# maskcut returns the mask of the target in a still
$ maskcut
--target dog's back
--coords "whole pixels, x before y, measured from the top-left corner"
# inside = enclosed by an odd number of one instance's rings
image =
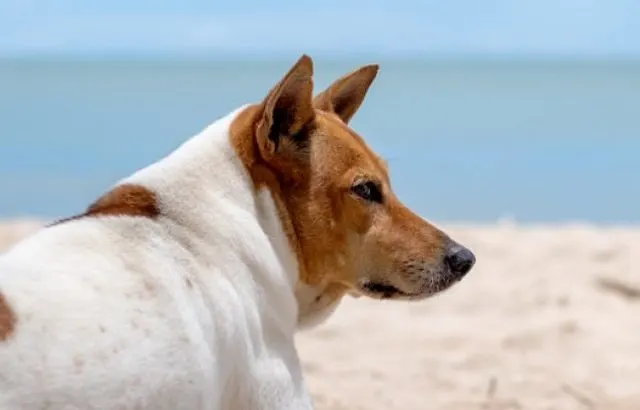
[[[270,195],[254,195],[250,179],[229,145],[228,123],[236,114],[232,112],[166,157],[124,179],[81,214],[41,230],[0,257],[0,410],[78,409],[123,410],[281,408],[280,402],[296,408],[311,408],[299,374],[289,383],[291,371],[299,368],[292,339],[298,313],[291,280],[296,265]],[[266,391],[255,384],[272,385]]]
[[[179,247],[167,240],[162,226],[142,218],[80,219],[45,229],[21,243],[0,258],[0,410],[23,410],[51,408],[84,409],[190,409],[203,408],[203,391],[211,392],[213,367],[203,367],[202,359],[208,350],[203,333],[214,336],[214,329],[206,326],[208,322],[198,304],[198,295],[191,292],[186,304],[187,290],[197,278],[175,275],[176,265],[169,260],[180,256],[186,276],[189,272],[189,255],[179,255]]]

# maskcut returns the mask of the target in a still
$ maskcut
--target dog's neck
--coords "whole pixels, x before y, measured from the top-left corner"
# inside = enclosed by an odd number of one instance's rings
[[[257,217],[258,196],[254,192],[253,183],[230,143],[229,126],[239,109],[218,120],[184,143],[164,158],[124,179],[121,183],[139,184],[153,190],[159,196],[162,215],[172,219],[202,237],[212,236],[212,241],[218,236],[220,230],[217,215],[225,213],[226,207],[233,207],[234,212],[238,211]]]
[[[195,235],[205,246],[220,247],[221,241],[239,244],[251,242],[247,236],[260,235],[267,248],[251,250],[243,249],[239,252],[253,251],[260,254],[260,258],[267,258],[281,268],[281,272],[265,272],[260,265],[263,261],[256,258],[253,272],[255,283],[265,283],[284,280],[290,292],[295,294],[298,304],[298,324],[305,327],[319,323],[335,309],[336,303],[328,303],[320,297],[325,289],[316,289],[300,283],[299,276],[300,265],[289,239],[283,229],[283,222],[272,195],[267,187],[257,188],[248,171],[234,149],[230,136],[230,127],[233,121],[247,106],[243,106],[215,122],[183,144],[163,159],[135,173],[121,182],[137,184],[150,188],[158,196],[161,213],[164,218],[187,230],[190,235]],[[215,267],[220,261],[211,261]],[[273,277],[261,277],[269,274]]]

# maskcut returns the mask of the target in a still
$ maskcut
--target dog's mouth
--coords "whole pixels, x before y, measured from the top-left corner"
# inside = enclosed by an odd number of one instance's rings
[[[446,277],[436,277],[414,291],[408,292],[386,282],[367,280],[361,282],[358,289],[359,293],[376,299],[414,300],[421,300],[430,297],[443,291],[449,288],[462,278],[454,278]]]
[[[371,297],[382,299],[412,299],[419,298],[423,296],[421,293],[408,293],[392,285],[378,282],[366,281],[361,284],[361,291]]]

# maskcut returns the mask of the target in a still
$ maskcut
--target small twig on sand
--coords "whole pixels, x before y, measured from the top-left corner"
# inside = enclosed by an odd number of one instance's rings
[[[497,378],[494,376],[492,376],[489,381],[486,393],[486,399],[488,400],[492,400],[495,396],[495,394],[497,390]]]
[[[634,286],[623,282],[617,279],[601,277],[597,279],[597,285],[601,288],[607,291],[612,292],[627,299],[633,300],[636,299],[640,299],[640,287]]]
[[[563,384],[562,387],[563,392],[564,392],[570,396],[578,402],[584,406],[589,409],[596,409],[595,403],[588,397],[582,393],[578,391],[571,386],[567,384]]]
[[[492,376],[489,380],[487,388],[484,402],[482,402],[481,407],[487,410],[520,410],[524,408],[517,400],[513,399],[498,399],[495,397],[497,392],[498,386],[498,381],[496,377]]]

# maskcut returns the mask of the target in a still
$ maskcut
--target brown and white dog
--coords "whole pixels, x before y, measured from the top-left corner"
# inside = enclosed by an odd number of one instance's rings
[[[259,104],[246,105],[219,119],[168,156],[122,180],[80,215],[52,225],[23,240],[0,258],[0,409],[5,410],[170,410],[183,409],[274,410],[313,409],[294,344],[294,333],[300,326],[318,324],[332,312],[346,293],[388,299],[420,300],[458,282],[474,265],[473,254],[405,207],[392,192],[386,165],[347,124],[357,111],[378,71],[372,64],[342,77],[314,99],[311,58],[303,56]]]

